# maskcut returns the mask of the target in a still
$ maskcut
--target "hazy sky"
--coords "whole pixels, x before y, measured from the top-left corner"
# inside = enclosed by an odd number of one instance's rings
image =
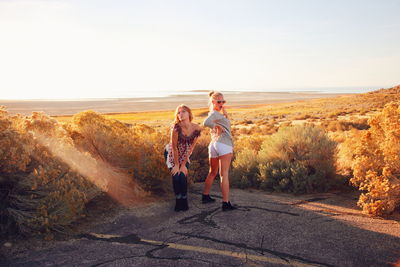
[[[129,96],[141,92],[157,92],[161,90],[174,90],[212,89],[225,90],[236,89],[259,90],[268,89],[367,86],[389,87],[400,84],[400,0],[394,0],[273,0],[215,0],[179,1],[157,0],[127,1],[81,0],[77,1],[49,0],[0,0],[0,98],[60,98]]]

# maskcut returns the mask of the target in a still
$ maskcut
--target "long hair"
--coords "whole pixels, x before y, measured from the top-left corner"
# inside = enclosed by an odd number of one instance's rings
[[[179,123],[180,121],[178,117],[178,113],[180,108],[181,108],[188,112],[189,114],[189,121],[191,122],[193,118],[193,116],[192,112],[190,108],[184,104],[182,104],[178,106],[175,111],[174,117],[174,121],[173,123],[174,125]]]

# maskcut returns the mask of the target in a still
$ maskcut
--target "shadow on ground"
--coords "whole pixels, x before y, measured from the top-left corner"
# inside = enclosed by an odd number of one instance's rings
[[[200,202],[202,184],[195,184],[190,193],[190,211],[177,213],[173,211],[173,200],[153,203],[145,206],[121,210],[107,220],[95,223],[83,233],[75,233],[66,240],[49,242],[42,246],[28,250],[14,250],[3,257],[1,265],[14,266],[70,265],[89,266],[270,266],[286,265],[309,266],[389,266],[400,259],[400,225],[397,220],[365,217],[355,205],[354,197],[350,194],[343,195],[330,193],[311,195],[295,196],[283,194],[269,194],[264,192],[234,189],[231,193],[233,202],[240,206],[236,211],[221,212],[220,197],[216,203],[204,205]],[[218,186],[214,185],[213,197],[219,196]]]

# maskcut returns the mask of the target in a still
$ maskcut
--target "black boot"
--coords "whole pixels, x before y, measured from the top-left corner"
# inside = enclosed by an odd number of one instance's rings
[[[233,206],[230,202],[230,201],[226,202],[222,202],[222,211],[228,211],[237,209],[237,207]]]
[[[181,199],[182,203],[182,209],[180,210],[184,211],[187,211],[189,209],[188,202],[187,198],[183,199]]]
[[[174,209],[177,213],[178,212],[182,210],[182,199],[176,199],[176,204]]]
[[[202,202],[203,204],[208,203],[216,202],[215,201],[215,199],[211,198],[209,194],[208,195],[202,194]]]

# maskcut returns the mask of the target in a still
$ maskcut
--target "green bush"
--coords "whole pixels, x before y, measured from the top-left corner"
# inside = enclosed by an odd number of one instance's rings
[[[298,193],[308,193],[316,191],[326,191],[331,185],[335,183],[335,159],[336,143],[328,138],[323,130],[311,125],[293,126],[280,128],[278,132],[269,137],[264,141],[258,154],[258,158],[259,178],[261,187],[265,189],[269,188],[280,191],[284,191]]]
[[[230,181],[233,186],[241,188],[254,187],[259,187],[259,182],[257,178],[258,176],[258,162],[256,161],[257,155],[257,151],[252,149],[247,150],[242,150],[237,153],[233,162],[233,168],[231,172],[231,176]]]

